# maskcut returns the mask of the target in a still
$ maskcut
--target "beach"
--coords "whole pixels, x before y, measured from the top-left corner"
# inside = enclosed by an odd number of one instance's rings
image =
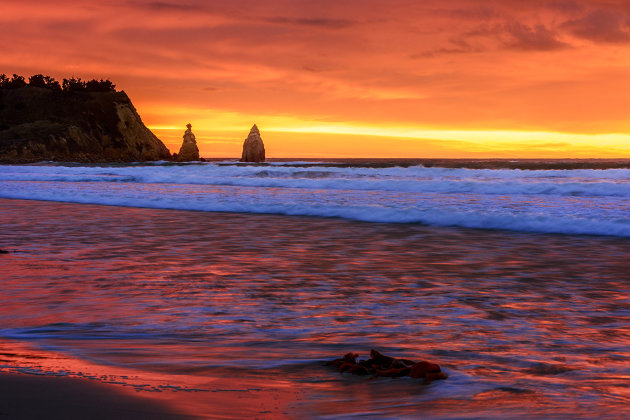
[[[61,419],[76,418],[105,419],[160,419],[195,418],[181,413],[177,413],[166,405],[157,401],[134,396],[120,390],[116,387],[104,385],[94,381],[51,376],[2,373],[0,377],[0,416],[9,419]]]
[[[0,415],[10,419],[37,419],[41,418],[60,419],[184,419],[291,418],[287,410],[288,403],[299,399],[300,393],[288,387],[282,380],[254,376],[211,374],[195,377],[171,375],[136,369],[129,365],[118,366],[98,364],[67,353],[48,350],[13,340],[0,340],[1,365],[0,370]]]
[[[15,251],[2,256],[2,358],[3,386],[24,381],[34,373],[71,390],[79,379],[90,387],[108,386],[106,393],[126,393],[134,401],[115,403],[120,412],[137,408],[185,418],[334,418],[360,415],[369,418],[414,418],[420,413],[431,418],[483,417],[488,418],[623,418],[629,413],[628,362],[629,355],[627,258],[630,241],[619,237],[525,233],[293,216],[172,210],[5,199],[0,200],[0,248]],[[367,359],[371,347],[395,356],[439,363],[450,378],[428,384],[409,378],[367,378],[338,373],[323,363],[354,350]],[[36,405],[44,394],[19,395]],[[15,403],[0,407],[0,412],[14,411]],[[54,406],[66,409],[61,395]]]

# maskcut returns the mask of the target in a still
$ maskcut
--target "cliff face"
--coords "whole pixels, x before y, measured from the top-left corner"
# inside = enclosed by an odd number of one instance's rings
[[[258,129],[256,125],[254,125],[245,141],[244,140],[241,162],[265,162],[265,151],[263,142]]]
[[[169,150],[144,124],[127,95],[123,92],[62,92],[36,87],[27,86],[15,89],[0,89],[0,162],[11,163],[22,163],[46,160],[86,162],[135,161],[165,160],[171,157]]]

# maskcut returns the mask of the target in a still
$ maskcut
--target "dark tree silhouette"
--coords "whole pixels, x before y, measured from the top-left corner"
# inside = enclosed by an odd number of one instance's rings
[[[115,91],[115,85],[111,81],[102,79],[100,80],[93,79],[85,83],[85,90],[89,92],[102,92]]]
[[[41,74],[35,74],[30,77],[28,82],[29,86],[34,87],[45,88],[46,86],[46,82],[44,76]]]
[[[80,78],[72,77],[68,79],[64,78],[61,84],[51,76],[44,76],[41,74],[32,75],[28,80],[28,85],[23,76],[13,74],[12,78],[6,76],[6,74],[0,74],[0,89],[15,89],[28,86],[49,89],[55,91],[63,91],[64,93],[85,92],[116,92],[116,86],[110,80],[96,79],[92,79],[88,81],[84,81]]]
[[[14,87],[22,87],[26,85],[25,78],[22,76],[15,74],[13,74],[13,77],[11,82]]]
[[[85,82],[82,81],[81,78],[75,78],[73,77],[69,79],[63,79],[62,85],[62,89],[67,92],[75,92],[84,91],[85,89]]]
[[[61,91],[61,87],[60,83],[53,78],[49,76],[45,76],[44,79],[46,87],[54,91]]]
[[[3,87],[5,88],[14,89],[20,88],[26,86],[25,78],[14,73],[12,79],[6,79],[6,81]]]

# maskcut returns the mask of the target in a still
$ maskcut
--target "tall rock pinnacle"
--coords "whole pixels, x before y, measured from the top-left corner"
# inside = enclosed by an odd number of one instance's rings
[[[249,136],[244,140],[241,162],[265,162],[265,150],[264,145],[257,126],[254,124],[250,131]]]
[[[196,142],[195,135],[191,132],[192,125],[189,123],[183,137],[183,142],[179,152],[177,156],[177,160],[181,162],[190,161],[199,161],[199,151]]]

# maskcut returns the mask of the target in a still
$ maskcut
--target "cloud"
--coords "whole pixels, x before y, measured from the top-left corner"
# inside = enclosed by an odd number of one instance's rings
[[[264,19],[265,22],[276,24],[287,24],[299,26],[314,27],[333,29],[342,29],[356,25],[358,22],[354,20],[348,19],[320,18],[299,18],[279,16]]]
[[[595,42],[612,43],[623,43],[630,42],[630,20],[626,14],[617,10],[607,9],[598,9],[581,18],[569,20],[563,24],[563,28],[567,30],[575,36]]]
[[[448,48],[445,47],[427,51],[416,54],[411,55],[410,58],[414,59],[423,58],[431,58],[443,55],[458,54],[462,54],[467,53],[472,51],[471,49],[457,48]]]
[[[533,144],[529,144],[528,147],[535,148],[567,148],[572,146],[572,144],[567,142],[547,142],[549,143]]]
[[[421,58],[431,58],[443,55],[457,54],[461,54],[473,52],[478,52],[482,50],[474,47],[463,38],[458,38],[454,37],[449,40],[451,45],[447,47],[438,48],[411,55],[410,58],[414,59]]]
[[[570,47],[568,44],[558,40],[556,33],[540,23],[533,26],[529,26],[519,23],[512,23],[504,26],[505,31],[511,39],[505,43],[506,47],[513,49],[529,51],[548,51],[564,49]]]
[[[154,11],[193,11],[204,10],[201,6],[196,4],[181,2],[155,1],[151,1],[146,3],[142,2],[130,2],[129,4],[134,7],[138,8],[142,8]]]
[[[583,4],[577,1],[571,0],[560,0],[558,1],[552,1],[544,5],[548,8],[552,10],[561,12],[567,14],[572,14],[582,12],[584,8]]]
[[[458,8],[450,10],[447,9],[447,14],[452,17],[458,19],[488,20],[500,16],[497,10],[487,7],[477,6],[470,8]]]
[[[557,31],[553,30],[541,23],[535,23],[531,25],[526,24],[515,21],[511,21],[507,23],[499,23],[491,25],[485,24],[479,25],[463,34],[463,38],[488,38],[499,42],[499,49],[503,48],[524,51],[550,51],[566,49],[572,47],[568,43],[564,42],[559,39],[560,35]]]

